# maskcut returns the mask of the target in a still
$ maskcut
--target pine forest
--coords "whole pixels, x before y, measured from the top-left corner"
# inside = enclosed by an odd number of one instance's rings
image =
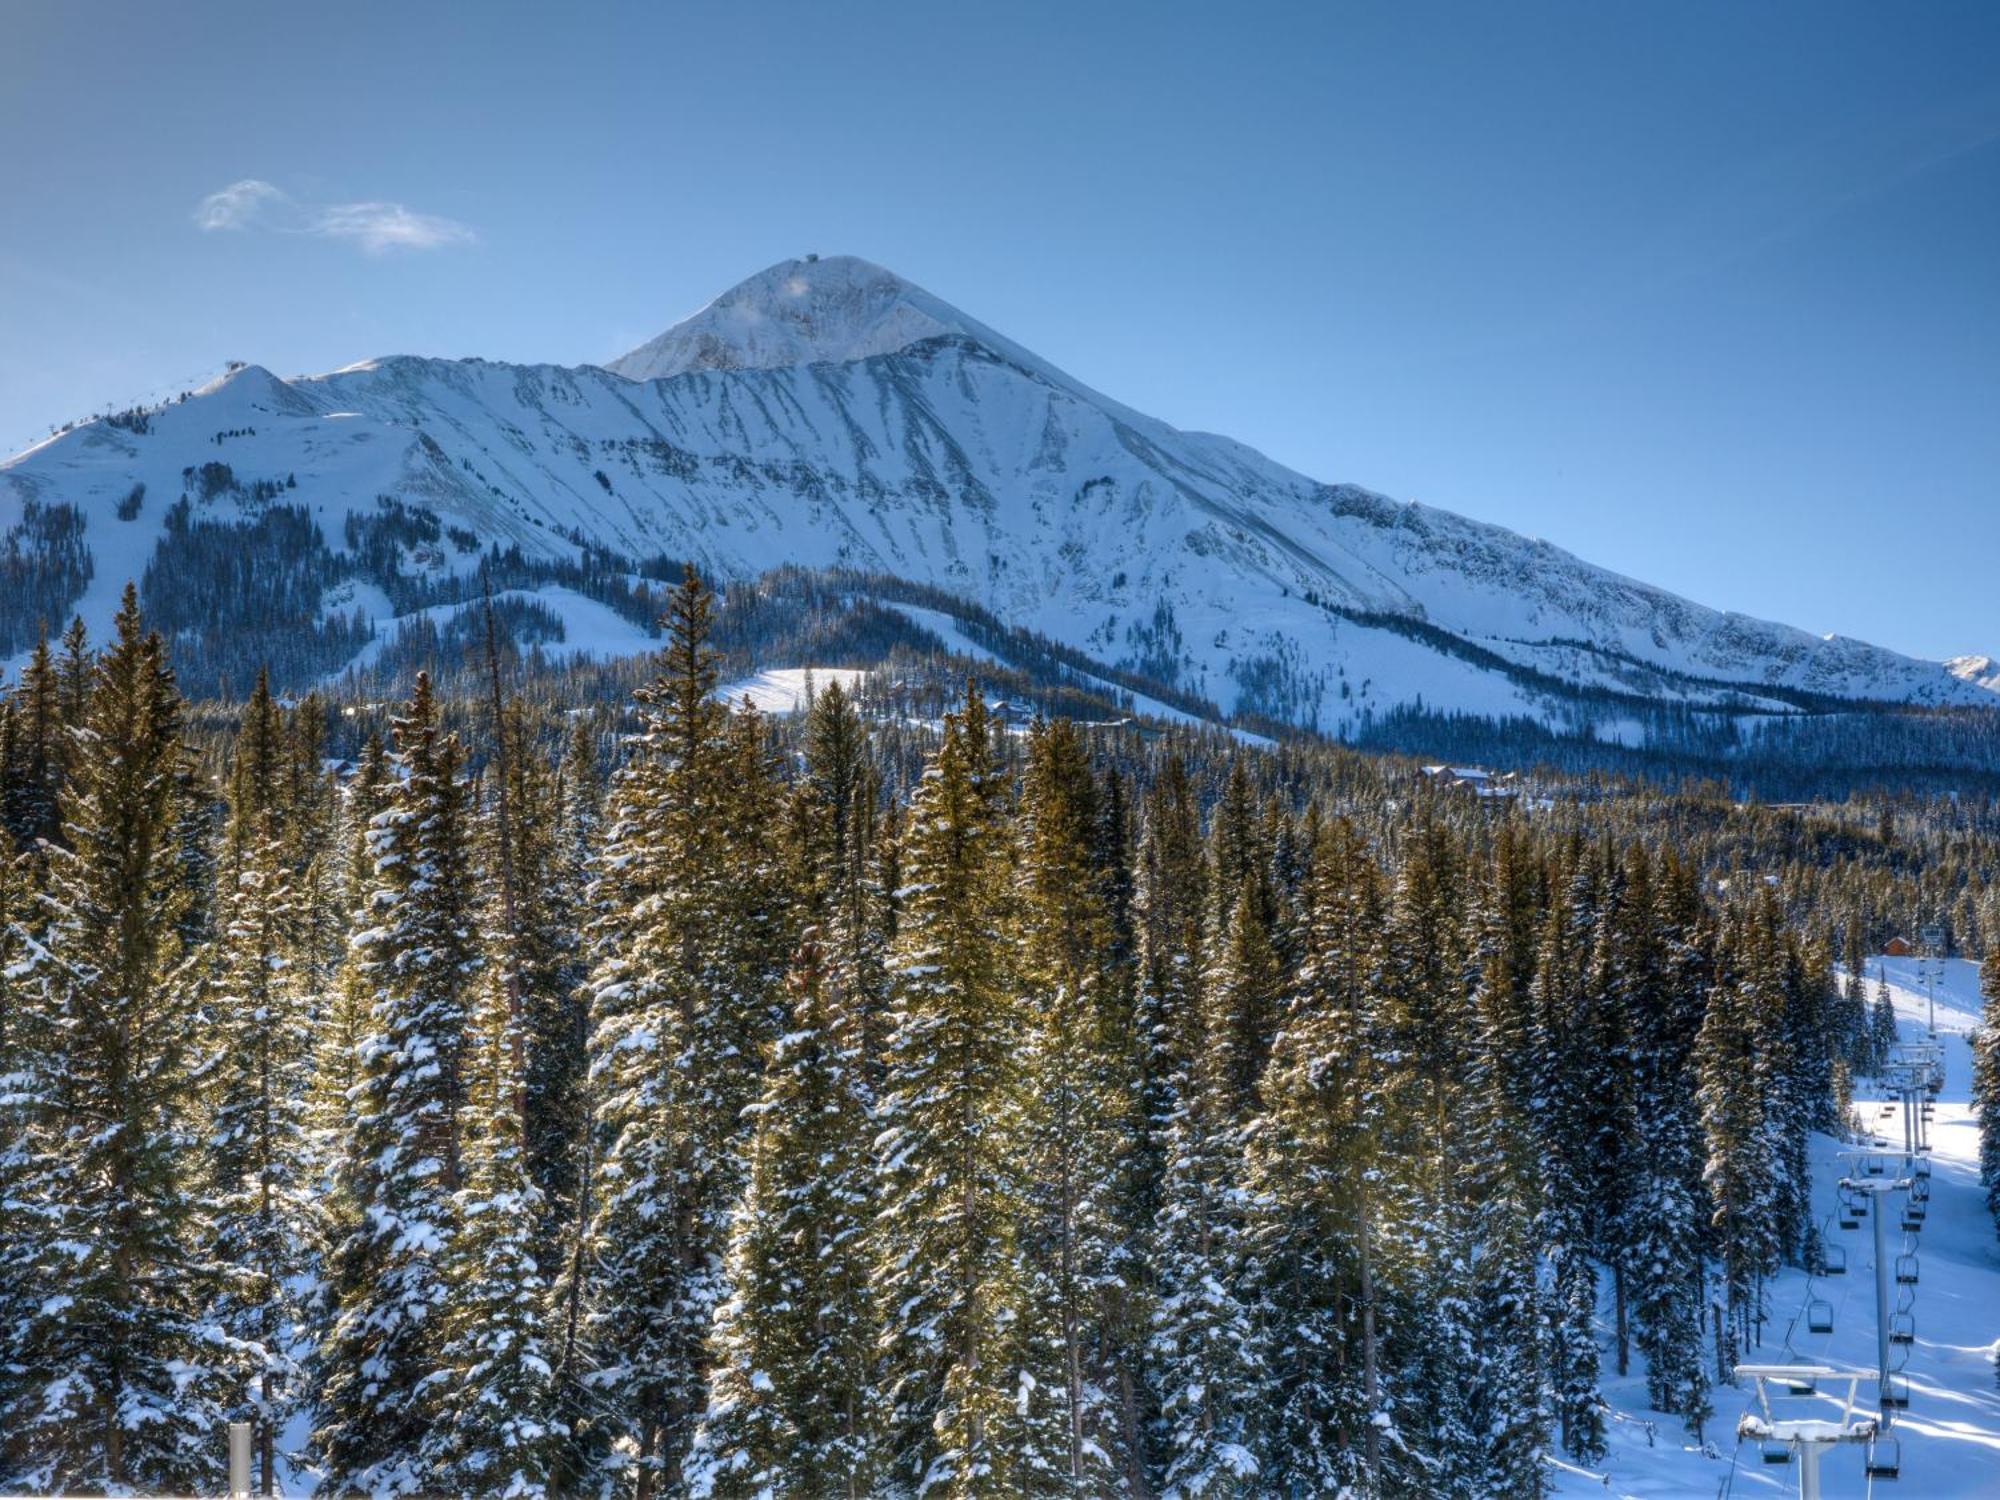
[[[1882,793],[1792,807],[1733,799],[1726,787],[1551,774],[1508,798],[1306,736],[1247,746],[1220,730],[1023,713],[963,671],[932,685],[935,712],[892,712],[831,674],[797,715],[764,716],[719,692],[717,598],[691,569],[666,599],[660,648],[631,692],[597,693],[515,654],[495,627],[395,703],[336,693],[189,702],[131,590],[110,639],[42,642],[0,715],[0,1492],[217,1494],[229,1422],[251,1423],[262,1494],[675,1497],[1534,1497],[1607,1451],[1606,1380],[1641,1372],[1665,1442],[1729,1444],[1732,1368],[1775,1345],[1773,1278],[1825,1256],[1807,1160],[1812,1134],[1853,1135],[1856,1090],[1883,1071],[1896,1028],[1863,958],[1925,920],[1988,970],[1989,1017],[2000,1023],[2000,806]],[[1979,1054],[1985,1178],[2000,1216],[2000,1051]]]

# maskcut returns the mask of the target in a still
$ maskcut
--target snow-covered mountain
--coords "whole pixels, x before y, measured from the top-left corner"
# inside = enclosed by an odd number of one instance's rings
[[[1974,654],[1949,659],[1944,665],[1959,679],[2000,694],[2000,663],[1985,654]]]
[[[749,577],[784,563],[885,574],[942,588],[1093,657],[1240,710],[1342,733],[1400,704],[1529,717],[1621,734],[1619,714],[1658,702],[1779,708],[1843,699],[1922,704],[1996,704],[1990,682],[1865,644],[1711,610],[1493,525],[1298,474],[1227,438],[1179,431],[1109,400],[920,288],[866,261],[834,257],[784,262],[750,279],[653,341],[600,369],[393,357],[292,381],[248,365],[174,404],[84,423],[0,465],[0,578],[35,579],[41,614],[79,608],[94,631],[105,627],[123,582],[147,573],[183,634],[225,629],[168,597],[212,557],[236,555],[296,573],[288,607],[388,622],[476,569],[488,547],[516,547],[530,563],[616,568],[618,559],[691,558],[720,576]],[[0,598],[0,659],[19,652],[33,621]],[[329,636],[318,662],[335,666],[359,645]]]

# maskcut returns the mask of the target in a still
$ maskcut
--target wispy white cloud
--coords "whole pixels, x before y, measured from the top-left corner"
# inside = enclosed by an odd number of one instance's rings
[[[432,250],[472,244],[478,238],[470,227],[448,218],[418,212],[398,203],[378,201],[335,203],[302,202],[271,183],[246,178],[205,197],[195,210],[194,221],[204,232],[257,230],[348,241],[371,255],[400,250]]]

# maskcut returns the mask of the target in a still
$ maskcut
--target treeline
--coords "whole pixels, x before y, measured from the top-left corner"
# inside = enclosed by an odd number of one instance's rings
[[[500,660],[448,702],[422,677],[383,735],[316,699],[282,707],[261,682],[225,737],[189,709],[131,591],[106,651],[38,649],[0,718],[0,1289],[0,1488],[188,1492],[220,1482],[220,1423],[257,1422],[265,1488],[279,1477],[275,1435],[304,1413],[325,1494],[1468,1496],[1542,1494],[1552,1448],[1588,1463],[1606,1450],[1603,1366],[1644,1372],[1653,1405],[1702,1433],[1716,1372],[1760,1339],[1769,1276],[1816,1256],[1805,1165],[1808,1132],[1843,1127],[1848,1080],[1880,1061],[1882,1002],[1833,975],[1831,953],[1858,943],[1862,881],[1803,911],[1799,873],[1714,881],[1701,856],[1789,825],[1773,814],[1634,795],[1506,808],[1430,789],[1405,769],[1320,745],[1245,755],[1214,734],[1160,739],[1053,718],[1010,733],[973,689],[935,727],[872,726],[835,685],[786,729],[718,703],[712,596],[691,573],[668,600],[665,645],[627,720],[504,694]]]
[[[76,603],[93,574],[95,564],[84,540],[85,517],[76,506],[61,502],[46,503],[31,497],[22,501],[21,519],[0,535],[0,657],[10,656],[28,647],[49,620],[60,621]]]
[[[1668,781],[1697,776],[1728,784],[1738,793],[1782,801],[1845,796],[1852,788],[1916,793],[1928,797],[1972,794],[1989,799],[2000,794],[2000,714],[1985,708],[1925,709],[1879,705],[1842,711],[1726,714],[1679,705],[1595,704],[1583,697],[1567,705],[1552,699],[1560,727],[1526,717],[1499,718],[1403,705],[1370,719],[1350,738],[1355,746],[1479,764],[1550,768],[1574,776],[1596,771]],[[1632,737],[1630,745],[1605,736],[1605,730]]]

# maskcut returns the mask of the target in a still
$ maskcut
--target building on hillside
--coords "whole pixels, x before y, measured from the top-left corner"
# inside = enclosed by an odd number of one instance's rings
[[[1422,774],[1440,785],[1469,793],[1479,798],[1505,800],[1519,797],[1521,790],[1518,777],[1513,773],[1497,773],[1483,768],[1437,764],[1422,767]]]

